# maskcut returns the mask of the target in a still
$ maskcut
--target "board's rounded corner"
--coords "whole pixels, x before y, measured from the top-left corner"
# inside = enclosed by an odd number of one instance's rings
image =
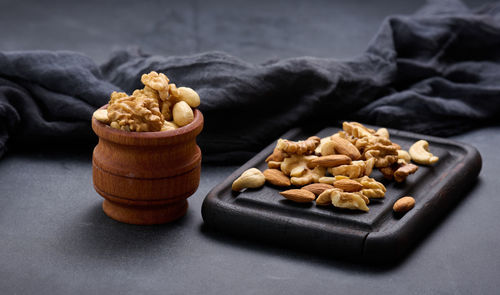
[[[397,229],[392,228],[386,231],[372,232],[367,233],[363,245],[363,257],[376,262],[393,262],[403,257],[407,250],[410,243],[405,243],[400,240],[404,235],[403,229],[398,227]]]

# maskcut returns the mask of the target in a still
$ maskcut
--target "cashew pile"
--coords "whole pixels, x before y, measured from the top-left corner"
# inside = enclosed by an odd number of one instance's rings
[[[193,108],[200,106],[200,97],[193,89],[186,87],[178,87],[170,81],[166,75],[153,71],[148,74],[143,74],[140,81],[145,85],[143,89],[136,89],[130,96],[123,92],[112,92],[107,109],[101,109],[94,112],[93,116],[99,121],[108,125],[113,128],[128,131],[144,132],[173,130],[191,123],[194,119]]]
[[[254,167],[244,172],[239,178],[235,180],[232,187],[233,191],[241,191],[248,188],[258,188],[263,186],[266,182],[274,187],[296,187],[279,193],[284,197],[295,202],[308,202],[315,201],[317,205],[322,206],[331,204],[335,207],[357,210],[368,212],[370,199],[379,199],[385,197],[386,187],[371,176],[373,169],[378,169],[386,179],[398,182],[404,182],[408,176],[415,173],[419,167],[410,161],[425,165],[437,163],[438,158],[429,152],[428,141],[420,140],[413,144],[408,152],[401,149],[401,145],[391,142],[389,132],[385,127],[375,130],[368,128],[358,122],[343,122],[343,130],[324,138],[313,136],[303,141],[293,141],[285,139],[279,139],[273,152],[265,161],[269,167],[263,173]]]

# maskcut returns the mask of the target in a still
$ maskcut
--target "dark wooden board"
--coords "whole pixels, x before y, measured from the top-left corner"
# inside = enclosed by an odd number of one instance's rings
[[[479,152],[472,146],[445,139],[390,129],[391,141],[400,144],[406,151],[417,140],[424,139],[429,142],[432,153],[440,158],[439,162],[432,166],[419,165],[420,169],[403,183],[397,183],[385,180],[377,169],[370,175],[387,186],[386,198],[379,200],[371,200],[369,205],[370,211],[366,212],[320,206],[313,204],[297,204],[283,198],[278,192],[286,189],[266,185],[262,188],[249,190],[238,193],[231,191],[231,184],[244,171],[252,167],[258,168],[262,171],[266,169],[265,158],[272,153],[275,142],[270,145],[211,190],[205,199],[202,208],[202,214],[205,224],[210,228],[240,235],[275,241],[312,251],[326,252],[338,256],[385,261],[400,258],[434,224],[437,219],[445,214],[451,206],[461,198],[464,191],[474,183],[481,169],[482,161]],[[417,202],[413,209],[402,216],[395,215],[391,208],[396,200],[404,195],[412,195]],[[295,128],[281,137],[298,141],[311,135]],[[315,134],[321,138],[337,132],[339,128],[327,128]]]

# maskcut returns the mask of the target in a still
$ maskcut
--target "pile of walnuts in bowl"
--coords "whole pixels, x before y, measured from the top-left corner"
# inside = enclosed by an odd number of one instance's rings
[[[374,130],[356,122],[343,122],[343,130],[323,139],[316,136],[310,137],[303,141],[292,141],[285,139],[279,139],[273,152],[265,161],[269,168],[262,172],[255,168],[249,169],[233,182],[232,191],[240,191],[247,188],[257,188],[263,186],[266,182],[274,186],[283,187],[295,186],[296,188],[280,192],[283,197],[295,202],[316,202],[316,205],[332,205],[339,208],[353,209],[368,212],[370,199],[384,198],[386,191],[385,186],[370,176],[374,169],[379,169],[386,179],[402,182],[410,175],[416,172],[419,167],[410,161],[420,164],[427,165],[436,163],[439,159],[429,152],[428,141],[420,140],[413,144],[408,152],[390,140],[388,130],[384,128]],[[405,204],[406,211],[414,205]],[[401,209],[394,206],[395,212]]]
[[[173,130],[191,123],[194,119],[194,114],[192,108],[197,108],[200,104],[200,97],[194,90],[188,87],[178,87],[169,80],[167,76],[162,73],[152,71],[148,74],[143,74],[140,81],[145,85],[143,89],[137,89],[130,95],[124,92],[112,92],[107,109],[100,109],[94,112],[93,116],[101,122],[107,124],[113,128],[128,131],[144,132]]]

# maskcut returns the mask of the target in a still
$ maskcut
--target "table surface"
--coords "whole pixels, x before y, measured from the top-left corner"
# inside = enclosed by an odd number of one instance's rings
[[[93,191],[91,169],[91,148],[68,145],[47,150],[33,148],[9,151],[0,162],[0,293],[5,294],[143,294],[330,294],[497,294],[500,287],[500,237],[498,233],[500,204],[499,162],[500,127],[488,127],[451,138],[476,146],[483,158],[483,167],[476,184],[409,254],[407,258],[396,264],[384,266],[324,258],[315,254],[228,236],[207,230],[203,225],[200,208],[206,194],[233,171],[237,166],[203,166],[200,187],[189,200],[190,207],[185,217],[171,224],[147,227],[122,224],[105,216],[100,207],[102,199]],[[223,50],[253,62],[261,62],[267,59],[306,55],[342,58],[349,58],[362,52],[385,16],[397,13],[410,13],[421,5],[422,1],[385,0],[376,2],[346,1],[293,1],[268,3],[264,1],[220,1],[210,4],[201,1],[143,2],[122,1],[101,4],[90,1],[71,7],[63,1],[44,6],[39,2],[1,1],[0,27],[13,29],[1,31],[0,50],[29,49],[67,49],[85,52],[99,62],[105,60],[113,46],[140,44],[146,51],[165,55],[191,53],[214,49]],[[172,34],[185,39],[171,46],[157,37]],[[129,28],[121,27],[130,19]]]

